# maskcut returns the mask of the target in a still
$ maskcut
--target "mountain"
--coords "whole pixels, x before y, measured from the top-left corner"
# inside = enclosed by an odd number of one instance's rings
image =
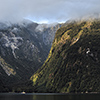
[[[14,84],[19,84],[24,82],[28,80],[33,74],[37,69],[41,67],[48,55],[48,53],[51,47],[51,45],[53,41],[55,34],[56,30],[60,27],[60,24],[58,24],[53,26],[47,27],[47,25],[44,25],[43,29],[41,32],[38,27],[40,26],[39,24],[29,21],[23,21],[23,22],[15,24],[7,23],[0,23],[0,91],[10,91],[9,88],[10,86],[12,92],[12,86],[16,85]]]
[[[100,20],[98,19],[94,19],[96,20],[79,21],[75,22],[68,22],[63,25],[62,26],[61,28],[57,30],[51,49],[49,53],[48,57],[42,67],[30,78],[33,82],[34,90],[36,92],[50,92],[55,93],[53,92],[66,93],[79,93],[96,92],[100,92],[100,48]]]

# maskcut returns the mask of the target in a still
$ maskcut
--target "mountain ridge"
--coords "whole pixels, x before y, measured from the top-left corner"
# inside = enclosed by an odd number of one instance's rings
[[[3,88],[5,89],[0,89],[1,92],[6,90],[9,91],[9,85],[10,87],[14,86],[15,83],[18,84],[26,82],[37,69],[41,67],[47,56],[50,48],[51,47],[51,43],[54,37],[55,33],[55,32],[60,26],[60,24],[52,27],[55,29],[53,31],[50,27],[48,28],[43,28],[45,29],[45,33],[44,30],[41,32],[37,32],[36,29],[37,28],[39,24],[31,22],[28,22],[26,21],[21,23],[15,24],[10,24],[9,22],[9,25],[5,23],[1,23],[0,30],[0,79],[1,83],[3,83],[2,85],[0,84],[2,88],[5,87]],[[49,39],[45,39],[44,36],[48,38]],[[52,32],[50,31],[51,29],[52,31]]]

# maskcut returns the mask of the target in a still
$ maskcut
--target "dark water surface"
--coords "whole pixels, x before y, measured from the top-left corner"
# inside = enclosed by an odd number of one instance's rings
[[[13,93],[1,93],[0,96],[0,100],[100,100],[100,94],[60,94],[46,93],[29,93],[25,94]]]

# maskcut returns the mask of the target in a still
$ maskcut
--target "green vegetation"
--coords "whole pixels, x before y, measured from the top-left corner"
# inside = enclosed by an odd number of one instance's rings
[[[14,71],[11,67],[10,69],[11,66],[5,62],[3,58],[2,59],[0,55],[0,64],[5,71],[7,75],[11,75],[9,74],[15,75],[17,73],[15,72]]]
[[[43,65],[31,78],[31,80],[33,80],[34,91],[37,92],[53,92],[72,93],[77,93],[96,92],[100,92],[100,48],[100,21],[98,20],[94,20],[92,21],[74,22],[63,25],[56,33],[54,41],[47,59]]]

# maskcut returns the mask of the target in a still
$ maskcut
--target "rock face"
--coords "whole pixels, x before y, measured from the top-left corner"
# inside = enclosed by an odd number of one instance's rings
[[[100,80],[100,21],[98,20],[93,20],[89,21],[84,21],[74,22],[68,23],[62,26],[56,33],[54,41],[47,59],[43,65],[31,78],[32,82],[33,80],[34,91],[37,92],[52,92],[71,93],[81,93],[96,92],[100,92],[100,84],[99,86]]]
[[[43,27],[43,30],[41,31],[38,30],[38,26],[40,26],[36,23],[30,22],[24,22],[20,24],[9,24],[0,23],[0,85],[1,85],[0,87],[4,87],[5,88],[10,85],[14,85],[12,84],[23,82],[29,79],[29,78],[37,69],[41,67],[47,56],[51,46],[51,44],[54,38],[56,30],[61,26],[59,25],[58,25],[51,27]],[[4,89],[0,89],[2,92],[3,90]]]

